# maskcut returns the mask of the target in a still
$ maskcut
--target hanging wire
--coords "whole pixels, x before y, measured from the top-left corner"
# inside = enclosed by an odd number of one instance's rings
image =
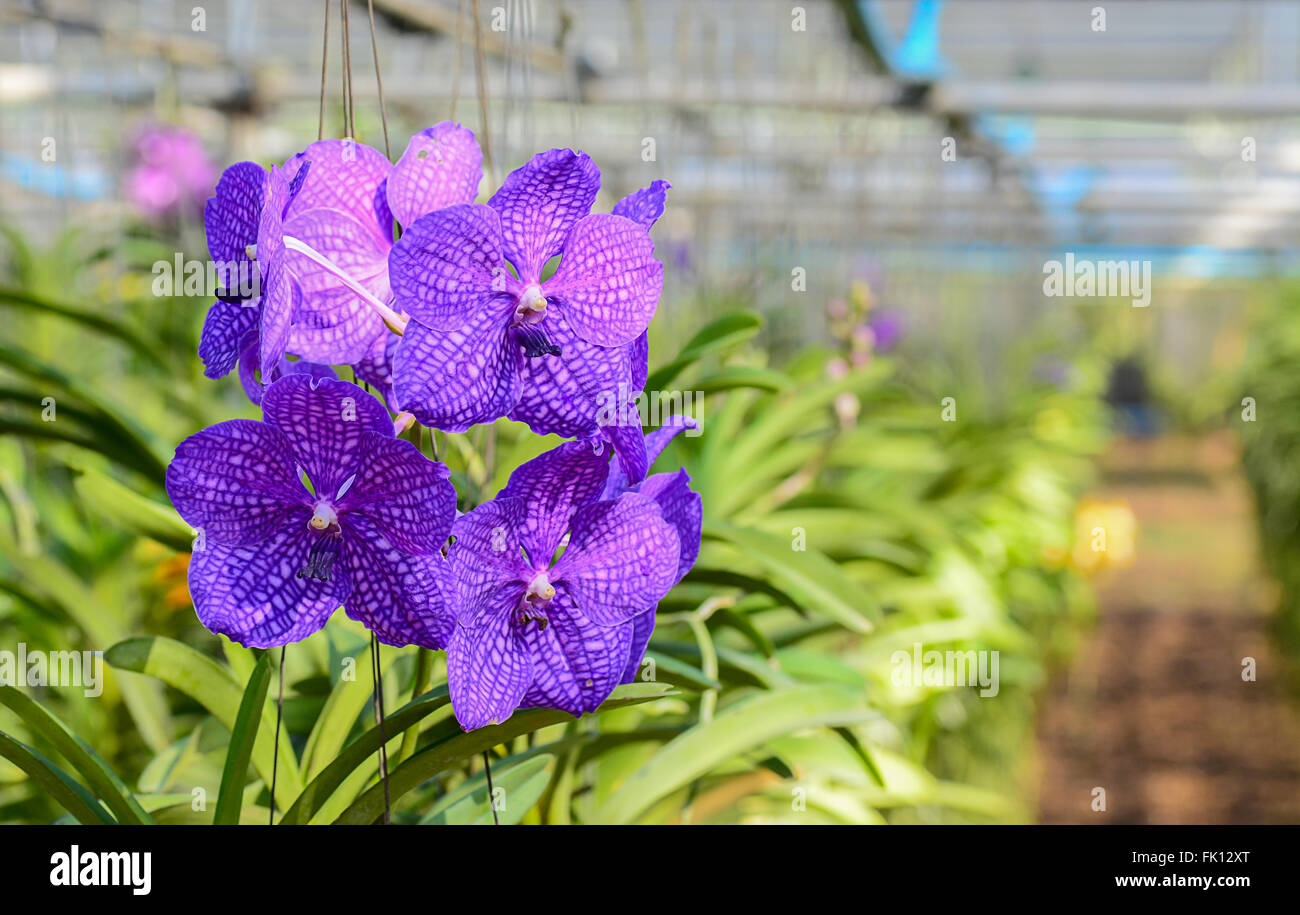
[[[456,61],[453,76],[451,107],[449,120],[456,121],[456,111],[460,90],[460,80],[462,65],[463,35],[463,23],[465,0],[458,0],[456,36]]]
[[[386,107],[377,46],[373,0],[367,0],[372,51],[374,63],[384,140],[386,157],[391,160],[391,151],[386,113]]]
[[[356,140],[352,83],[352,73],[350,49],[350,23],[349,4],[348,0],[340,0],[341,18],[342,44],[344,111],[344,126],[347,137]]]
[[[325,0],[325,12],[321,75],[320,102],[318,126],[318,141],[323,140],[323,135],[326,89],[326,83],[329,37],[330,0]]]
[[[500,825],[497,810],[495,805],[494,790],[491,771],[490,760],[490,755],[488,750],[484,750],[482,755],[484,763],[488,790],[488,801],[492,816],[494,825]]]
[[[270,791],[270,811],[268,825],[274,825],[275,801],[275,793],[278,775],[278,759],[279,739],[282,719],[283,697],[284,669],[286,646],[281,646],[281,650],[279,662],[279,676],[276,723],[273,747],[273,767]]]
[[[380,659],[380,647],[376,634],[371,633],[373,696],[374,711],[380,731],[379,762],[379,773],[383,784],[385,805],[383,823],[388,826],[391,822],[391,802],[388,767],[387,744],[384,705],[382,671]]]
[[[487,113],[487,97],[485,69],[482,41],[482,25],[478,0],[473,0],[473,11],[475,38],[475,60],[483,150],[489,173],[495,181],[496,175],[491,148],[489,123]]]

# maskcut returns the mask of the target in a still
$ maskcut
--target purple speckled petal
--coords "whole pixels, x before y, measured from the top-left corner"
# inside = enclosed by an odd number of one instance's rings
[[[210,631],[224,635],[246,647],[267,648],[298,641],[320,630],[347,595],[350,585],[346,570],[336,563],[334,578],[328,582],[298,575],[311,547],[311,535],[307,526],[310,510],[304,509],[265,541],[252,545],[207,544],[205,549],[194,551],[188,570],[189,589],[200,621]]]
[[[353,140],[330,139],[314,142],[284,166],[288,170],[294,162],[310,162],[309,171],[286,216],[291,218],[308,209],[324,208],[345,213],[373,229],[391,245],[393,218],[386,199],[385,182],[393,166],[379,150]]]
[[[277,430],[254,420],[237,419],[220,422],[181,441],[166,474],[166,489],[174,507],[182,518],[212,543],[256,543],[282,527],[289,515],[309,502],[309,495],[296,478],[294,456],[289,441]]]
[[[597,498],[604,485],[608,470],[608,460],[585,442],[566,442],[521,465],[513,471],[507,485],[498,495],[498,499],[517,500],[526,506],[525,516],[518,530],[520,540],[534,567],[548,566],[577,509]]]
[[[606,214],[592,214],[576,223],[565,242],[565,250],[556,273],[542,287],[544,293],[563,301],[565,317],[575,332],[590,343],[606,346],[620,346],[631,343],[646,330],[655,312],[663,285],[663,266],[654,256],[654,246],[645,228],[623,217]]]
[[[259,378],[260,366],[260,328],[255,328],[245,333],[240,342],[239,349],[238,376],[242,387],[251,402],[260,407],[265,392]]]
[[[230,166],[223,173],[217,185],[214,196],[205,203],[204,222],[210,256],[213,262],[223,264],[247,262],[246,246],[257,242],[259,221],[266,192],[268,173],[263,167],[253,162],[244,161]]]
[[[631,386],[634,391],[643,391],[648,379],[648,332],[643,332],[639,337],[626,347],[626,354],[631,366],[632,382]]]
[[[388,261],[389,277],[397,309],[430,328],[444,331],[462,328],[495,297],[504,293],[515,283],[502,261],[500,223],[496,212],[486,205],[460,204],[421,216],[407,228],[390,253]]]
[[[489,423],[509,413],[519,398],[522,352],[506,331],[514,307],[508,302],[483,309],[462,328],[446,332],[431,330],[416,321],[409,322],[394,359],[394,391],[403,409],[411,411],[422,424],[450,432],[463,432],[478,423]]]
[[[652,466],[665,448],[676,435],[687,429],[697,428],[695,419],[676,414],[665,419],[661,427],[645,436],[647,469]],[[636,488],[636,480],[630,481],[619,466],[612,467],[601,499],[612,499],[625,492]]]
[[[613,447],[622,477],[633,482],[639,482],[644,478],[649,466],[645,437],[634,411],[622,418],[626,421],[602,426],[602,434]]]
[[[487,614],[478,626],[472,629],[457,626],[447,650],[447,675],[453,711],[461,727],[466,731],[507,720],[518,707],[532,680],[532,665],[529,651],[509,612]]]
[[[548,307],[546,316],[537,326],[551,343],[561,347],[561,354],[525,358],[522,362],[520,398],[509,418],[526,423],[538,434],[557,434],[564,437],[588,437],[598,433],[598,423],[603,416],[615,417],[618,405],[632,398],[641,388],[635,385],[634,369],[629,360],[631,347],[604,347],[589,343],[575,335],[565,320],[562,304]]]
[[[500,214],[505,256],[517,269],[519,278],[524,284],[538,281],[546,261],[563,249],[570,227],[589,213],[600,186],[600,171],[587,154],[568,149],[554,149],[538,154],[524,166],[511,173],[488,203]]]
[[[519,533],[523,528],[527,514],[526,505],[520,500],[499,498],[485,503],[456,519],[452,533],[455,539],[447,554],[455,584],[457,618],[463,626],[473,625],[486,612],[513,610],[533,574],[524,560]]]
[[[631,646],[632,629],[629,625],[606,627],[594,625],[581,611],[565,587],[561,585],[546,611],[547,623],[545,629],[533,622],[523,628],[523,635],[532,655],[534,682],[523,702],[526,707],[533,705],[560,709],[576,716],[593,711],[606,699],[618,684],[627,663]]]
[[[663,518],[657,504],[649,498],[635,493],[627,493],[612,501],[594,502],[580,508],[573,518],[569,546],[551,571],[550,582],[564,581],[587,617],[597,625],[614,626],[655,605],[673,585],[678,566],[679,548],[676,532]]]
[[[408,226],[421,216],[450,205],[474,202],[482,176],[482,154],[472,131],[455,122],[440,122],[412,136],[405,151],[390,173],[387,184],[387,201],[396,219],[403,226]]]
[[[690,477],[683,468],[674,473],[655,474],[645,480],[638,488],[639,494],[653,499],[658,505],[665,520],[676,531],[680,548],[676,578],[674,584],[682,579],[695,563],[700,549],[702,525],[702,501],[700,495],[689,489]]]
[[[262,306],[260,310],[259,363],[263,365],[276,365],[285,354],[301,294],[296,282],[284,267],[284,251],[280,250],[268,256],[263,266],[263,287]]]
[[[301,289],[302,298],[296,311],[288,347],[291,351],[307,359],[334,364],[351,363],[364,357],[372,342],[387,331],[375,308],[342,283],[334,273],[296,250],[286,250],[286,264]],[[387,272],[387,259],[390,245],[358,220],[341,211],[317,208],[297,212],[284,226],[285,233],[299,239],[324,256],[381,301],[390,299]]]
[[[637,680],[655,625],[656,619],[656,610],[650,610],[635,617],[626,625],[630,632],[630,646],[627,665],[620,678],[620,683],[631,683]]]
[[[369,433],[360,445],[363,457],[355,479],[336,505],[347,526],[354,524],[354,516],[364,516],[382,531],[388,541],[406,552],[424,554],[438,553],[449,535],[455,518],[456,495],[446,466],[428,459],[410,441]]]
[[[354,513],[348,516],[345,555],[352,580],[352,589],[344,608],[348,616],[364,624],[385,644],[399,646],[413,644],[432,649],[446,649],[455,626],[455,617],[445,599],[438,578],[447,575],[446,560],[436,551],[428,555],[413,555],[395,544],[385,534],[386,529]]]
[[[285,352],[301,293],[291,273],[286,269],[282,212],[292,198],[284,170],[273,167],[268,178],[266,202],[261,214],[257,238],[257,257],[261,275],[261,325],[259,363],[264,366],[276,365]]]
[[[235,367],[240,355],[240,343],[246,333],[258,325],[260,315],[259,308],[217,300],[209,309],[200,335],[198,355],[205,365],[204,375],[212,380],[223,377]]]
[[[298,463],[305,471],[319,498],[334,498],[344,483],[358,471],[361,460],[370,444],[369,432],[392,438],[393,426],[388,413],[379,401],[356,385],[341,380],[317,379],[308,374],[294,373],[275,381],[266,391],[263,401],[264,421],[284,433],[293,448]]]
[[[353,366],[357,378],[375,389],[392,412],[400,412],[400,407],[393,391],[393,361],[401,337],[392,333],[385,333],[374,340],[365,356]]]
[[[672,186],[666,181],[661,179],[654,181],[647,187],[637,191],[620,200],[612,209],[612,214],[630,219],[650,230],[664,211],[666,203],[666,191]]]
[[[242,387],[252,403],[261,406],[265,391],[260,370],[259,341],[257,329],[246,334],[241,343],[239,365],[239,376]],[[265,380],[268,385],[286,375],[299,373],[308,375],[317,379],[337,379],[337,374],[332,366],[300,360],[292,361],[283,356],[280,361]]]

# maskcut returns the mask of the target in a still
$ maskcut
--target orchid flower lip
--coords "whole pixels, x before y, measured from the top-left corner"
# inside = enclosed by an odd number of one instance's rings
[[[530,602],[535,601],[548,602],[554,598],[556,592],[554,586],[550,583],[547,571],[543,570],[538,572],[528,585],[525,594],[525,600]]]
[[[539,322],[545,317],[548,301],[539,284],[534,282],[527,285],[519,297],[515,312],[515,323],[518,324]]]
[[[338,516],[333,506],[326,500],[320,500],[315,504],[313,516],[308,523],[310,528],[316,531],[325,531],[331,528],[338,529]]]

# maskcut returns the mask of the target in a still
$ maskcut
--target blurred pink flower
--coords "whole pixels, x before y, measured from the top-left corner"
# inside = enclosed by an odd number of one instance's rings
[[[200,214],[215,185],[218,170],[207,156],[198,137],[188,130],[162,125],[146,125],[135,132],[128,141],[128,170],[123,183],[124,196],[148,219],[156,221],[173,215],[188,216]]]

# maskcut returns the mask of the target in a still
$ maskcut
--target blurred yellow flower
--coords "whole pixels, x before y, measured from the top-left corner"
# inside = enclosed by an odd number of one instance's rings
[[[1136,550],[1137,520],[1128,503],[1122,500],[1085,499],[1078,504],[1075,516],[1075,543],[1071,558],[1075,567],[1094,574],[1104,569],[1125,567],[1133,563]]]

